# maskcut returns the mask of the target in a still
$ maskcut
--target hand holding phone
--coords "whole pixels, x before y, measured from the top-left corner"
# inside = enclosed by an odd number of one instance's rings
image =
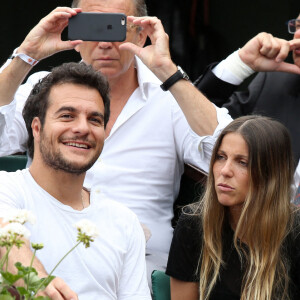
[[[96,41],[107,41],[111,42],[118,41],[124,41],[126,38],[126,15],[119,13],[103,13],[81,12],[69,19],[68,32],[68,38],[71,40]]]

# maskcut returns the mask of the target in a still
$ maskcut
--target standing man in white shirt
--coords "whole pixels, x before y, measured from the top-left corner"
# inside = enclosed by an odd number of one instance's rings
[[[33,160],[29,169],[9,173],[4,171],[0,171],[0,207],[1,217],[6,216],[11,209],[25,209],[31,211],[37,218],[36,224],[29,227],[31,236],[20,249],[14,247],[9,255],[9,269],[12,273],[17,271],[14,265],[18,261],[27,266],[31,265],[32,254],[30,243],[44,243],[44,248],[38,251],[34,264],[40,278],[46,277],[59,261],[76,243],[76,229],[72,226],[84,218],[94,223],[98,229],[99,235],[88,249],[80,245],[66,257],[54,272],[55,278],[42,293],[55,300],[74,299],[89,300],[93,299],[112,300],[151,300],[147,282],[145,258],[145,240],[142,228],[135,214],[125,206],[83,188],[85,173],[98,158],[103,147],[105,135],[105,129],[109,115],[109,87],[105,76],[83,63],[68,63],[53,69],[51,73],[36,84],[25,105],[23,114],[29,136],[28,145]],[[0,249],[3,257],[4,249]]]
[[[105,145],[101,156],[92,169],[87,172],[85,186],[92,187],[95,192],[109,197],[124,204],[136,213],[141,223],[150,229],[152,236],[147,244],[147,249],[168,254],[173,231],[171,225],[173,214],[173,204],[179,190],[180,178],[183,172],[184,162],[193,163],[207,172],[211,153],[215,140],[221,129],[231,121],[226,109],[218,109],[211,103],[189,82],[184,73],[180,72],[170,58],[168,38],[159,20],[154,17],[128,18],[128,23],[137,26],[128,26],[126,42],[97,42],[61,41],[61,32],[67,26],[69,18],[80,12],[107,12],[124,13],[128,15],[142,16],[147,13],[144,1],[124,0],[82,0],[73,2],[73,8],[57,8],[42,20],[27,36],[16,52],[17,56],[6,64],[0,75],[0,119],[1,155],[26,150],[27,135],[21,113],[24,102],[35,82],[45,75],[45,71],[33,74],[24,85],[20,86],[23,79],[33,66],[22,60],[21,53],[32,58],[32,63],[64,50],[75,49],[80,52],[83,61],[107,76],[111,89],[111,118],[107,125]],[[147,35],[149,36],[152,44],[143,48]],[[173,84],[166,80],[175,74]],[[165,91],[160,87],[163,82]]]

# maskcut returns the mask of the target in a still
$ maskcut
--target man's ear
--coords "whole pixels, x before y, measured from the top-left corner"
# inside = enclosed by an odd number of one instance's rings
[[[40,139],[41,128],[42,128],[40,120],[38,117],[35,117],[32,121],[31,126],[34,139],[34,140],[39,141]]]

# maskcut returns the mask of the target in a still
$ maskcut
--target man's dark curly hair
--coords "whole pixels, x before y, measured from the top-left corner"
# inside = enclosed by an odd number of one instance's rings
[[[109,86],[108,82],[105,76],[99,72],[95,71],[92,67],[82,63],[75,63],[65,63],[60,66],[53,68],[52,72],[38,82],[33,88],[25,104],[23,111],[23,115],[28,133],[28,140],[27,144],[28,150],[28,155],[33,159],[34,149],[34,140],[31,125],[34,118],[38,117],[41,123],[42,129],[44,124],[46,114],[49,104],[49,95],[52,87],[58,85],[67,83],[78,84],[96,89],[102,97],[104,105],[104,128],[109,120],[110,109]]]

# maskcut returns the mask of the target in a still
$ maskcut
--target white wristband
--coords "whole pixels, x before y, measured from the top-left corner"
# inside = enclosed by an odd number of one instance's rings
[[[212,70],[215,75],[222,80],[228,82],[232,84],[238,85],[242,83],[245,79],[254,73],[256,72],[253,70],[241,60],[240,56],[239,58],[238,50],[229,55],[225,60],[222,61]]]
[[[39,61],[34,59],[23,53],[17,53],[18,48],[17,49],[16,48],[10,58],[11,59],[15,59],[13,58],[18,57],[22,59],[23,61],[32,66],[36,65]]]
[[[227,66],[230,71],[242,80],[246,79],[248,77],[254,73],[255,73],[255,71],[242,61],[238,53],[239,49],[232,54],[228,56],[226,60],[227,62]]]

